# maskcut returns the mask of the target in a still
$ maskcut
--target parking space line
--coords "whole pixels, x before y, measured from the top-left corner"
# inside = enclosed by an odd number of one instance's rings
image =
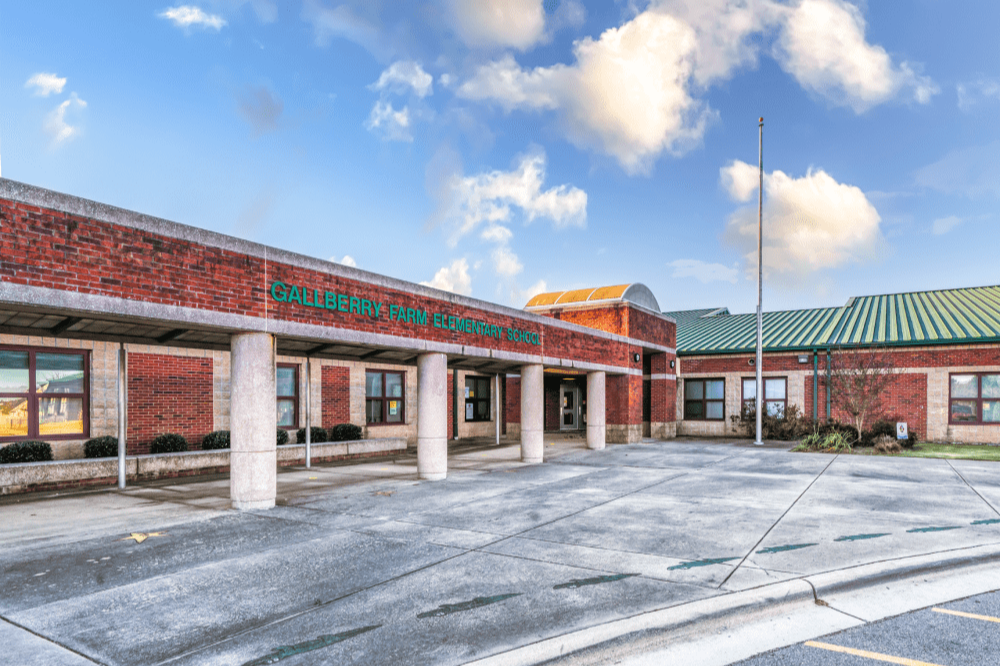
[[[989,616],[941,608],[934,607],[931,611],[979,620],[997,623],[1000,623],[1000,618]]]
[[[898,665],[913,666],[926,666],[935,667],[936,663],[930,663],[874,652],[814,641],[806,641],[803,645],[826,650],[843,653],[869,659]]]

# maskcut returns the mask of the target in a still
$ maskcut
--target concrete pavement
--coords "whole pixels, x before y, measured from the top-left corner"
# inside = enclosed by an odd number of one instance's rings
[[[42,663],[91,661],[112,664],[412,664],[576,662],[730,662],[787,644],[955,597],[1000,588],[993,564],[1000,554],[1000,468],[988,462],[804,454],[732,443],[679,440],[586,450],[584,439],[545,437],[546,464],[521,464],[518,445],[454,448],[444,482],[417,481],[416,456],[347,465],[284,469],[278,475],[278,507],[241,514],[230,509],[228,478],[6,501],[0,505],[0,635],[7,650],[0,663]]]

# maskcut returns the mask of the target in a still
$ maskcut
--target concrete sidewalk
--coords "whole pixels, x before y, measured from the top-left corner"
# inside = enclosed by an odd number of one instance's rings
[[[158,664],[450,664],[482,661],[494,663],[733,660],[782,645],[775,623],[785,617],[803,633],[837,630],[956,590],[968,594],[1000,587],[993,564],[1000,555],[1000,467],[987,462],[802,454],[738,444],[677,440],[586,450],[582,440],[546,437],[546,464],[522,465],[517,446],[459,448],[449,458],[449,478],[442,482],[417,482],[415,458],[278,471],[278,508],[243,514],[228,509],[228,478],[0,503],[0,639],[6,664]],[[742,643],[739,651],[707,653],[700,647],[705,641]]]

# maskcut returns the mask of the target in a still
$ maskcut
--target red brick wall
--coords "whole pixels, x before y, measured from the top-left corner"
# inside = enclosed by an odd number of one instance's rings
[[[0,199],[0,221],[5,233],[0,236],[0,281],[131,299],[143,302],[186,307],[318,325],[333,325],[352,330],[413,337],[429,340],[618,365],[627,364],[628,345],[621,343],[461,305],[269,260],[265,274],[263,259],[131,228]],[[270,290],[274,280],[306,289],[310,300],[327,292],[350,295],[383,303],[380,318],[273,300]],[[433,326],[434,313],[482,321],[500,328],[502,335],[493,338],[471,333]],[[428,312],[426,326],[390,319],[388,310],[394,305]],[[539,346],[506,338],[507,327],[538,333]]]
[[[521,419],[521,405],[520,376],[515,377],[506,377],[506,421],[510,423],[520,423]]]
[[[454,436],[454,411],[455,407],[454,376],[454,372],[449,372],[447,377],[448,397],[447,401],[448,409],[447,420],[448,428],[447,439],[451,440]]]
[[[881,400],[882,416],[889,418],[899,418],[907,423],[910,430],[915,431],[922,436],[926,435],[927,415],[927,373],[900,373],[893,375],[888,388],[884,393]],[[826,419],[826,396],[825,377],[821,376],[818,383],[818,415],[821,420]],[[804,412],[807,417],[812,417],[813,378],[811,374],[805,378],[805,401]],[[833,416],[836,420],[850,424],[850,416],[837,408],[835,399],[833,405]],[[874,419],[868,419],[866,425],[870,426]]]
[[[322,390],[322,420],[324,428],[330,428],[338,424],[350,423],[350,368],[341,366],[331,366],[323,365],[321,374]]]
[[[128,360],[128,407],[127,454],[148,454],[151,440],[161,433],[176,433],[186,438],[190,449],[200,449],[201,438],[213,429],[213,362],[211,358],[183,357],[169,355],[131,353]]]

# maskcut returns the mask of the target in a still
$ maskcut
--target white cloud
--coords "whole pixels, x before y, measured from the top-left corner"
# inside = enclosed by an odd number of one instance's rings
[[[660,0],[654,5],[682,20],[694,30],[697,38],[693,56],[695,63],[693,78],[700,86],[707,86],[713,81],[728,78],[737,67],[756,65],[760,49],[752,37],[771,28],[779,23],[786,11],[784,7],[770,0]]]
[[[25,84],[25,88],[35,88],[34,95],[39,96],[46,97],[53,93],[60,94],[68,79],[59,77],[54,73],[37,73],[30,77]]]
[[[963,111],[969,111],[977,105],[987,101],[995,101],[1000,100],[1000,82],[988,79],[979,79],[979,80],[961,83],[956,84],[956,89],[958,100],[958,107]]]
[[[357,267],[357,263],[353,257],[349,255],[345,255],[342,259],[338,259],[337,256],[331,256],[328,261],[340,264],[351,267]]]
[[[950,194],[958,194],[968,196],[991,195],[1000,195],[1000,162],[997,158],[1000,153],[1000,140],[982,146],[970,147],[951,151],[940,160],[917,170],[915,176],[916,184]]]
[[[501,232],[497,224],[511,220],[513,207],[520,208],[528,222],[541,218],[549,219],[558,229],[573,226],[584,227],[586,223],[587,194],[581,189],[564,184],[542,191],[542,185],[545,179],[546,159],[544,152],[535,152],[524,156],[517,167],[509,172],[495,171],[472,176],[453,175],[448,182],[446,196],[451,208],[445,215],[456,221],[457,227],[450,241],[452,247],[462,237],[484,222],[490,223],[483,237],[496,242],[506,243],[510,238],[509,230]]]
[[[693,259],[679,259],[666,264],[674,269],[672,277],[677,278],[693,277],[702,283],[716,282],[720,281],[733,283],[737,282],[738,271],[736,267],[729,267],[716,263],[708,263]]]
[[[749,201],[752,195],[758,190],[760,181],[759,168],[738,160],[734,160],[728,165],[720,169],[720,181],[733,200],[741,202]]]
[[[530,299],[539,294],[545,293],[548,289],[546,281],[542,279],[538,281],[521,292],[522,302],[527,303]]]
[[[467,99],[496,102],[509,111],[516,108],[535,110],[557,109],[565,135],[576,145],[597,150],[614,157],[630,173],[646,172],[656,157],[664,151],[680,154],[698,144],[712,115],[705,104],[689,96],[687,87],[692,71],[696,40],[694,32],[687,24],[663,12],[650,9],[621,26],[607,30],[595,41],[588,36],[574,43],[575,64],[523,69],[509,55],[483,66],[458,89],[458,95]]]
[[[507,244],[513,236],[512,231],[508,228],[501,225],[492,224],[484,229],[481,235],[482,240],[499,244]]]
[[[524,51],[544,39],[545,17],[542,0],[504,0],[493,2],[478,0],[445,0],[445,12],[459,38],[469,47],[509,47]]]
[[[197,6],[189,5],[184,5],[167,9],[158,14],[159,17],[170,21],[177,27],[184,28],[196,27],[211,28],[218,31],[227,23],[221,16],[206,13]]]
[[[43,127],[52,139],[53,146],[60,144],[79,134],[80,128],[72,126],[66,121],[66,114],[72,108],[82,109],[88,105],[73,92],[70,99],[64,101],[46,116]]]
[[[378,101],[374,106],[364,126],[369,130],[381,134],[384,139],[407,142],[412,142],[413,138],[410,131],[411,121],[409,109],[405,106],[399,110],[395,110],[390,102]]]
[[[493,250],[492,257],[496,273],[505,278],[513,278],[523,270],[523,266],[516,254],[511,251],[509,247],[505,246],[499,246]]]
[[[945,234],[958,225],[963,221],[963,219],[953,215],[934,220],[932,228],[933,234],[937,235],[941,235]]]
[[[380,59],[387,59],[393,49],[382,34],[379,22],[374,18],[363,15],[347,4],[341,4],[333,8],[327,8],[317,0],[304,0],[301,17],[313,26],[315,44],[322,47],[328,46],[332,38],[346,39],[363,47]],[[369,8],[376,8],[375,3],[368,3]]]
[[[880,215],[861,190],[855,186],[839,183],[822,170],[810,170],[805,176],[795,179],[778,170],[766,175],[763,220],[763,250],[765,274],[790,284],[814,272],[873,257],[885,245],[880,226]],[[756,273],[758,223],[756,206],[746,206],[730,215],[725,235],[726,240],[745,254],[748,273]],[[745,168],[734,163],[735,170]]]
[[[424,70],[419,63],[412,61],[398,61],[393,63],[382,72],[377,82],[368,87],[373,90],[394,92],[402,94],[411,89],[418,97],[423,98],[433,93],[433,77]]]
[[[439,269],[432,280],[419,284],[467,296],[472,294],[471,280],[467,261],[463,258],[453,261],[450,266]]]
[[[857,114],[907,92],[919,103],[926,104],[939,89],[930,78],[917,74],[911,65],[905,62],[895,65],[884,47],[867,43],[865,36],[865,21],[859,9],[843,0],[804,0],[788,11],[774,52],[779,64],[805,88],[840,106],[850,106]]]

